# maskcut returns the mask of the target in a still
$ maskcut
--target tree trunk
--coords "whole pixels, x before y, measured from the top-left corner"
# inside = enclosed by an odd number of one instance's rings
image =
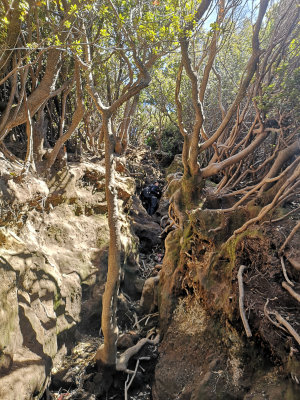
[[[121,248],[120,235],[120,228],[118,211],[117,194],[114,177],[115,173],[114,148],[115,144],[111,126],[111,116],[107,113],[103,113],[103,127],[105,142],[105,155],[106,177],[106,197],[108,209],[108,220],[110,235],[107,281],[106,280],[105,290],[102,301],[102,319],[101,324],[104,337],[104,343],[97,352],[95,358],[96,362],[108,366],[114,367],[116,363],[116,358],[117,352],[116,343],[118,335],[118,330],[116,314],[117,308],[117,296],[119,288],[120,274],[120,252]]]

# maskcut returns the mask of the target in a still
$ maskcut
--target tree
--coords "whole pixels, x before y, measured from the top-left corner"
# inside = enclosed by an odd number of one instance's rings
[[[249,161],[253,166],[253,158],[255,150],[268,138],[271,132],[284,132],[289,139],[284,145],[277,135],[277,145],[272,153],[266,151],[264,156],[274,159],[279,150],[292,145],[296,152],[298,147],[295,132],[291,134],[291,126],[283,127],[279,117],[276,127],[270,127],[266,114],[258,106],[255,96],[259,96],[265,85],[269,85],[269,80],[274,78],[271,72],[282,61],[284,52],[297,35],[296,19],[298,14],[293,1],[284,1],[278,5],[278,16],[274,21],[263,22],[269,2],[265,0],[260,2],[255,24],[253,25],[252,44],[252,50],[233,102],[223,114],[220,124],[209,137],[204,129],[204,115],[203,102],[215,61],[218,56],[218,40],[227,33],[220,34],[226,21],[226,13],[234,2],[219,2],[219,10],[215,28],[210,39],[209,49],[206,56],[207,60],[202,75],[198,75],[193,68],[191,58],[189,54],[189,39],[187,35],[183,35],[180,39],[182,59],[177,78],[176,93],[176,101],[179,127],[184,138],[183,160],[184,168],[184,174],[181,188],[173,195],[174,207],[178,211],[179,225],[182,226],[184,215],[178,208],[179,203],[184,204],[183,208],[189,209],[197,198],[197,192],[203,188],[204,180],[217,175],[218,187],[215,192],[217,196],[223,190],[235,190],[235,186],[241,183],[240,175],[246,176],[245,167]],[[192,99],[195,116],[192,130],[188,132],[183,125],[182,104],[179,96],[183,70],[185,71],[191,83]],[[239,205],[262,186],[261,175],[257,185],[243,190],[239,187],[239,193],[245,193],[243,200],[238,200]],[[199,161],[205,152],[211,155],[207,164],[200,167]],[[244,131],[244,125],[248,117],[253,121],[248,131]],[[260,38],[263,34],[265,40],[263,51],[260,47]],[[255,172],[263,173],[261,165]],[[270,178],[265,175],[265,180]],[[271,160],[268,160],[268,167]]]
[[[118,65],[113,86],[106,70],[106,96],[104,101],[95,87],[95,77],[90,66],[88,80],[88,90],[101,116],[102,127],[105,143],[106,193],[110,238],[107,281],[103,297],[102,318],[102,329],[104,337],[104,343],[99,349],[96,355],[96,360],[105,365],[111,367],[116,367],[116,343],[118,332],[116,316],[116,306],[120,275],[120,230],[118,218],[118,209],[117,196],[114,182],[115,164],[115,152],[120,153],[126,146],[130,119],[135,110],[140,92],[149,85],[151,78],[150,71],[156,61],[165,54],[170,46],[170,40],[173,36],[172,23],[168,23],[167,28],[161,28],[161,19],[168,6],[167,2],[162,8],[159,13],[153,8],[153,4],[148,2],[133,2],[129,3],[108,1],[108,5],[104,7],[100,5],[99,12],[103,13],[106,18],[101,30],[103,35],[107,35],[111,53],[107,55],[108,59],[113,59],[113,66]],[[91,66],[91,45],[84,45],[86,65]],[[122,118],[118,129],[114,126],[121,112]],[[84,42],[89,43],[87,34],[84,34]],[[123,70],[123,65],[127,66],[125,76]],[[114,86],[114,93],[111,91]]]

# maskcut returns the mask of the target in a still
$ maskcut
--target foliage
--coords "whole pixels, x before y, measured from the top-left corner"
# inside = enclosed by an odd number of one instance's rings
[[[178,128],[171,124],[167,125],[162,131],[161,138],[161,150],[167,153],[172,156],[181,153],[182,150],[183,140],[182,136]],[[152,150],[157,150],[158,146],[157,139],[154,130],[145,137],[145,143],[150,146]]]

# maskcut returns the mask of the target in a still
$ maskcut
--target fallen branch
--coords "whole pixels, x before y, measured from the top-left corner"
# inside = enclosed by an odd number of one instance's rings
[[[134,371],[127,369],[127,366],[129,361],[131,357],[138,353],[143,346],[147,343],[153,344],[155,345],[159,343],[160,338],[159,334],[152,340],[147,337],[140,340],[133,346],[129,348],[117,359],[116,368],[117,371],[123,371],[129,374],[134,374]]]
[[[286,282],[282,282],[282,287],[286,289],[290,294],[293,297],[299,302],[300,302],[300,295],[293,290]]]
[[[280,257],[282,269],[285,280],[287,281],[289,285],[294,286],[294,283],[290,281],[290,280],[287,275],[287,271],[286,270],[284,261],[283,256]]]
[[[243,279],[242,275],[244,271],[246,268],[246,266],[242,265],[241,265],[238,272],[238,276],[239,294],[239,308],[241,317],[246,333],[247,337],[251,337],[252,335],[247,319],[245,315],[244,306],[244,296]]]
[[[278,322],[286,328],[293,338],[297,341],[298,345],[300,345],[300,337],[299,335],[291,325],[276,311],[275,310],[274,314]]]
[[[294,228],[292,230],[281,247],[279,250],[279,254],[282,254],[284,250],[288,243],[300,227],[300,221],[298,221],[298,222]]]

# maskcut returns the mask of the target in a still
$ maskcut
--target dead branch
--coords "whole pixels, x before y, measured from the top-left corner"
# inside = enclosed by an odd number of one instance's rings
[[[140,340],[133,346],[129,348],[117,359],[116,368],[117,371],[123,371],[129,374],[134,374],[134,371],[128,369],[127,366],[129,361],[131,357],[138,353],[143,346],[147,343],[154,344],[154,345],[158,344],[160,339],[160,335],[159,334],[152,340],[147,337]]]
[[[276,311],[275,310],[274,314],[278,322],[286,328],[291,335],[297,342],[300,346],[300,337],[299,335],[291,325]]]
[[[299,302],[300,302],[300,295],[293,290],[286,282],[282,282],[282,287],[286,289],[290,294],[293,297]]]
[[[290,281],[290,279],[288,277],[284,261],[283,256],[280,257],[282,269],[285,280],[292,286],[294,286],[294,283]]]
[[[247,337],[251,337],[252,335],[247,319],[245,315],[244,306],[244,296],[243,279],[242,275],[244,271],[246,268],[246,266],[242,265],[241,265],[238,272],[239,295],[239,308],[241,317],[246,333]]]
[[[281,247],[279,250],[279,254],[282,254],[284,250],[288,243],[300,227],[300,220],[299,220],[295,227],[292,230]]]

